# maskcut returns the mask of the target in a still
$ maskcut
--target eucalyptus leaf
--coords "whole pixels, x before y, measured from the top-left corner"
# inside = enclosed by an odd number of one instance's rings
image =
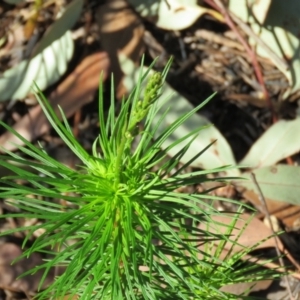
[[[162,28],[166,30],[180,30],[185,29],[191,26],[198,18],[207,13],[210,14],[220,20],[220,15],[215,11],[198,5],[196,0],[172,0],[168,1],[162,0],[150,0],[146,1],[138,0],[129,0],[129,2],[141,16],[148,18],[150,21],[154,21],[157,27]]]
[[[3,73],[0,79],[0,101],[23,99],[30,92],[33,80],[37,83],[42,90],[43,90],[60,79],[67,69],[68,63],[73,55],[74,45],[69,29],[75,24],[82,10],[83,4],[83,0],[74,0],[66,7],[62,16],[52,24],[34,49],[31,58],[32,59],[24,60],[17,65],[8,70]]]
[[[198,18],[202,16],[203,14],[210,13],[217,16],[216,12],[204,7],[197,5],[197,1],[185,1],[173,0],[168,2],[164,1],[161,1],[158,12],[158,20],[156,24],[159,28],[162,28],[166,30],[180,30],[185,29],[189,27],[196,22]]]
[[[173,133],[168,138],[163,145],[163,148],[166,148],[175,142],[179,140],[184,136],[199,127],[205,126],[205,129],[200,132],[189,148],[181,159],[181,163],[186,163],[195,155],[206,148],[210,144],[214,142],[206,151],[191,164],[194,167],[206,169],[211,169],[226,165],[235,165],[236,163],[230,146],[226,140],[216,127],[212,125],[210,121],[200,113],[198,113],[193,115]],[[161,125],[158,131],[159,134],[163,128],[176,121],[183,114],[193,110],[193,107],[190,102],[167,84],[166,83],[164,90],[164,95],[170,95],[170,101],[167,103],[159,110],[154,119],[154,124],[161,118],[165,110],[169,107],[168,112]],[[173,156],[183,147],[184,143],[179,143],[168,151],[169,156]],[[233,169],[226,172],[232,175],[239,175],[239,169]]]
[[[65,34],[36,56],[29,60],[24,60],[19,64],[3,73],[0,79],[0,101],[23,99],[31,90],[32,82],[35,81],[39,85],[41,89],[44,89],[58,80],[65,72],[67,68],[69,60],[71,59],[74,49],[73,41],[70,33],[68,30]]]
[[[257,169],[253,171],[259,186],[261,189],[264,197],[274,200],[288,203],[298,205],[300,204],[300,197],[299,199],[300,191],[300,167],[296,166],[284,165],[278,165],[276,166],[266,167]],[[243,180],[235,181],[236,185],[242,186],[257,193],[257,188],[252,181],[249,173],[246,173],[242,175],[249,180]]]
[[[283,159],[300,151],[300,138],[299,134],[297,134],[300,130],[300,117],[298,117],[294,120],[289,121],[285,120],[281,120],[271,126],[252,146],[248,153],[239,164],[247,167],[254,168],[259,168],[272,165]]]
[[[78,19],[81,13],[83,6],[83,0],[74,0],[68,4],[64,10],[61,16],[49,27],[44,36],[38,44],[34,51],[33,56],[38,54],[48,47],[55,41],[62,37],[66,32],[72,28]]]

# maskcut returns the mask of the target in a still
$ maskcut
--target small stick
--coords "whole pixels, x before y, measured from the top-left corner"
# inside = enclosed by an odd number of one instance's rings
[[[267,218],[270,225],[271,230],[274,236],[276,253],[277,253],[279,261],[281,267],[284,268],[284,264],[279,248],[278,237],[275,232],[273,227],[273,223],[271,222],[271,218],[268,210],[265,198],[259,185],[256,179],[255,173],[251,172],[250,175],[254,185],[255,185],[257,190],[259,199],[261,202],[264,209],[264,212]],[[285,275],[284,278],[285,279],[288,292],[289,296],[291,300],[295,300],[295,299],[292,294],[291,288],[287,275]]]

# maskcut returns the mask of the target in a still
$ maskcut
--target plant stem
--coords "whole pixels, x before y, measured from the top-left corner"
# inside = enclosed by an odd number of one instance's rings
[[[116,160],[115,171],[116,172],[115,187],[117,189],[120,182],[122,170],[122,163],[121,165],[122,160],[122,156],[123,156],[127,140],[125,132],[127,131],[125,130],[124,129],[122,136],[121,142],[117,152],[117,156]],[[126,125],[125,129],[127,127]]]

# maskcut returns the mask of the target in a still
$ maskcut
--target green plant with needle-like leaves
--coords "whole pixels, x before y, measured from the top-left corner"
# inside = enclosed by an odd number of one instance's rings
[[[148,69],[144,74],[140,73],[137,85],[126,101],[122,102],[119,113],[116,117],[113,92],[108,113],[104,112],[101,83],[99,102],[99,119],[100,133],[93,146],[92,154],[87,153],[74,136],[62,111],[62,123],[40,91],[36,93],[39,103],[51,124],[62,139],[81,161],[82,165],[74,170],[51,158],[42,148],[35,147],[7,125],[1,124],[21,139],[26,146],[17,146],[23,156],[4,150],[7,154],[0,157],[0,164],[16,174],[1,178],[0,196],[19,208],[21,212],[2,216],[7,217],[36,218],[43,221],[37,225],[6,231],[7,235],[21,230],[26,232],[24,247],[30,239],[33,243],[24,253],[23,257],[29,256],[34,252],[44,253],[47,258],[42,265],[36,267],[28,273],[44,270],[37,299],[61,299],[68,294],[71,298],[75,295],[80,299],[122,300],[127,299],[237,299],[242,297],[219,291],[222,286],[233,283],[275,277],[274,271],[258,271],[259,267],[249,262],[239,265],[240,258],[252,249],[248,249],[221,259],[221,254],[225,244],[231,241],[232,248],[237,241],[230,236],[239,214],[232,215],[232,222],[222,231],[209,232],[208,228],[222,226],[214,223],[212,216],[220,213],[213,208],[211,202],[218,199],[205,193],[191,194],[175,191],[180,187],[198,184],[207,180],[206,175],[223,171],[228,167],[190,173],[183,173],[189,163],[179,167],[179,160],[202,128],[195,130],[182,139],[173,143],[169,148],[186,140],[186,145],[174,157],[166,159],[168,149],[162,150],[163,143],[184,121],[199,110],[209,99],[168,126],[160,135],[156,133],[164,117],[154,125],[152,121],[161,105],[161,91],[170,63],[161,74]],[[59,266],[65,267],[64,272],[48,287],[43,290],[43,284],[50,269]],[[32,236],[38,229],[42,229],[42,234],[36,238]],[[202,153],[205,149],[192,159],[190,163]],[[227,179],[218,177],[218,182]],[[145,89],[143,81],[147,82]]]

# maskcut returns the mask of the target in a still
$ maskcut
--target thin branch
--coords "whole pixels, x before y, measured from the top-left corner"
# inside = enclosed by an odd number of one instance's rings
[[[256,179],[255,173],[251,172],[250,175],[253,182],[257,190],[259,199],[264,209],[264,212],[266,216],[270,226],[270,228],[274,236],[275,243],[275,247],[276,251],[279,261],[281,267],[284,268],[284,264],[279,248],[278,237],[274,230],[273,225],[267,206],[265,198],[259,185]],[[295,300],[295,299],[292,294],[291,288],[287,275],[285,275],[284,278],[286,282],[287,289],[291,300]]]

